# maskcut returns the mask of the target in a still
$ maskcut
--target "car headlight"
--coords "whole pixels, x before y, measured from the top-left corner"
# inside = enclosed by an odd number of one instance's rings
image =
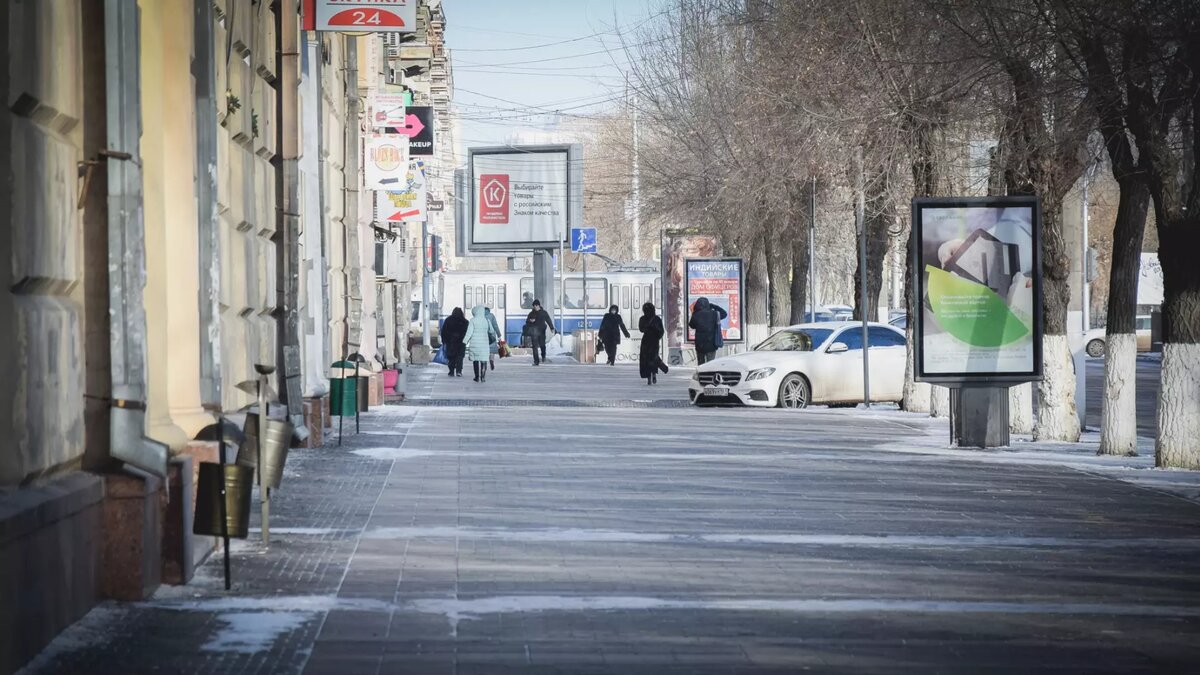
[[[749,373],[747,377],[747,381],[760,380],[768,377],[774,374],[775,370],[774,368],[769,367],[754,370]]]

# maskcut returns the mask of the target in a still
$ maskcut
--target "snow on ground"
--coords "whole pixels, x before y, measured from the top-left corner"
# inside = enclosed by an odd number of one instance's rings
[[[209,641],[200,647],[201,651],[229,652],[252,654],[269,651],[277,639],[303,626],[305,622],[317,618],[317,614],[308,613],[263,611],[259,612],[229,613],[218,614],[215,618],[224,625]]]

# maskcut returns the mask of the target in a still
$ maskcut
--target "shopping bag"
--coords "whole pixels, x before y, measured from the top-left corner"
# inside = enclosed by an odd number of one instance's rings
[[[498,344],[498,354],[500,358],[505,358],[510,356],[511,354],[506,341],[502,340]]]
[[[449,360],[445,352],[445,345],[443,344],[437,351],[434,356],[433,362],[442,365],[449,365]]]

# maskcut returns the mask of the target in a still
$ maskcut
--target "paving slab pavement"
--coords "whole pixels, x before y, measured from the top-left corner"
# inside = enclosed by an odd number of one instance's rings
[[[705,673],[776,672],[1187,671],[1200,660],[1200,504],[1061,463],[1058,449],[1029,444],[1015,452],[978,453],[945,449],[945,422],[893,411],[696,409],[682,405],[688,372],[674,372],[649,388],[630,366],[533,365],[506,358],[484,384],[446,376],[440,367],[411,369],[408,405],[376,409],[363,418],[363,435],[346,434],[343,446],[294,452],[274,508],[272,547],[246,541],[234,548],[238,587],[230,594],[219,587],[219,561],[211,561],[193,586],[163,590],[148,604],[106,603],[58,639],[29,672],[486,673]]]

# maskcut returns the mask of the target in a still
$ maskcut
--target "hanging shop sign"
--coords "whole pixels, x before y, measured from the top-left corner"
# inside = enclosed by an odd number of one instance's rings
[[[403,120],[398,123],[386,125],[385,133],[401,135],[408,138],[409,152],[410,156],[432,156],[434,152],[434,137],[433,108],[428,106],[409,106],[404,110]]]
[[[744,266],[741,258],[704,258],[685,260],[685,306],[687,310],[685,316],[690,317],[699,298],[707,298],[710,303],[724,309],[727,315],[721,322],[723,340],[727,343],[740,343],[745,341],[743,296],[744,282]],[[688,327],[686,341],[692,343],[695,339],[695,331]]]
[[[303,0],[303,26],[304,30],[371,32],[414,32],[416,28],[416,11],[418,0]]]
[[[916,380],[937,383],[1007,382],[1018,383],[1042,379],[1042,339],[1041,208],[1037,197],[916,199],[913,203],[914,297],[921,301],[914,322]]]
[[[407,110],[406,105],[406,96],[402,94],[376,94],[370,100],[372,126],[380,131],[396,127],[403,127],[406,123]]]
[[[410,160],[408,170],[405,175],[402,189],[376,192],[377,215],[380,221],[392,223],[425,221],[427,217],[427,185],[424,162],[420,160]]]
[[[406,175],[409,165],[408,147],[406,138],[389,135],[376,134],[367,136],[365,143],[363,161],[365,190],[402,190],[406,184]]]

